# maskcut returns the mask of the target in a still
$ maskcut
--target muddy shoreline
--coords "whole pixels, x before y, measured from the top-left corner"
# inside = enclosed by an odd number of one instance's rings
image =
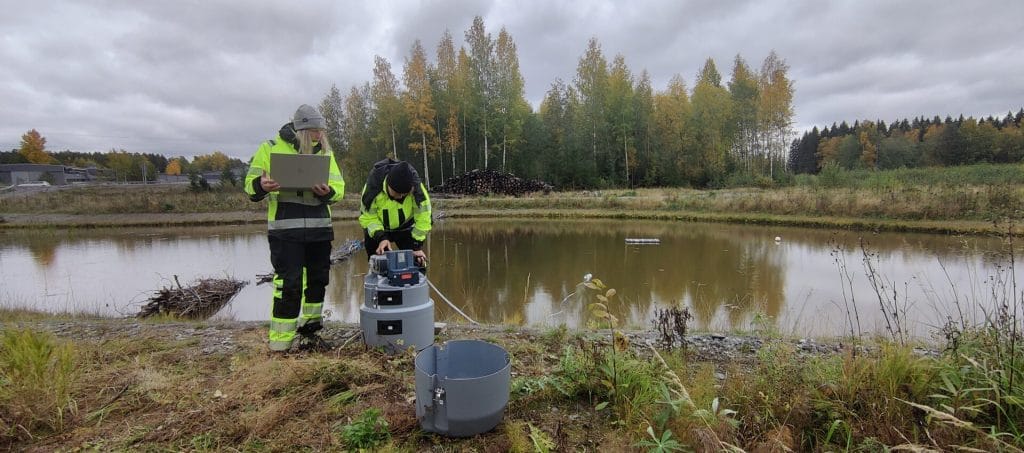
[[[27,328],[51,333],[60,338],[71,340],[106,341],[140,335],[163,337],[169,341],[192,340],[194,344],[191,352],[203,355],[259,352],[266,347],[261,341],[268,323],[259,321],[178,321],[172,320],[148,321],[131,318],[65,318],[55,317],[51,319],[0,321],[1,328]],[[704,332],[688,334],[683,343],[677,339],[670,345],[666,344],[654,330],[620,330],[629,340],[631,346],[642,355],[651,345],[663,349],[678,349],[687,351],[694,359],[719,363],[757,359],[757,351],[771,342],[789,343],[799,355],[815,356],[844,353],[850,351],[869,352],[874,348],[861,342],[855,345],[846,339],[836,338],[782,337]],[[536,338],[551,334],[557,327],[540,328],[528,326],[447,324],[437,330],[438,341],[466,338],[490,338],[504,342],[531,341]],[[365,348],[359,338],[351,339],[360,333],[358,324],[327,321],[321,335],[332,349],[319,352],[328,355],[337,348]],[[608,330],[568,329],[566,334],[581,336],[589,341],[604,343],[610,341],[611,334]],[[932,356],[939,352],[933,349],[915,348],[918,354]],[[292,353],[306,353],[293,348]]]

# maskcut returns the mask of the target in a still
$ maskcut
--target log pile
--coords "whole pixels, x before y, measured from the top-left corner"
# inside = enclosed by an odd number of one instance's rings
[[[509,173],[503,173],[493,170],[483,170],[475,169],[471,171],[447,180],[442,184],[431,189],[432,193],[458,195],[485,195],[489,194],[519,196],[533,192],[540,192],[549,193],[553,188],[550,184],[537,180],[526,180],[515,176]]]
[[[144,318],[156,315],[163,315],[191,319],[206,319],[218,311],[249,282],[230,279],[201,279],[189,286],[182,287],[175,276],[176,288],[163,288],[156,292],[141,309],[137,317]]]

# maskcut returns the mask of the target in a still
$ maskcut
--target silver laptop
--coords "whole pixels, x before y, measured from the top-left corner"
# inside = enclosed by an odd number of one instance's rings
[[[281,154],[271,153],[270,176],[284,189],[293,189],[297,190],[310,189],[315,185],[328,183],[330,167],[330,156],[326,155],[294,154]]]

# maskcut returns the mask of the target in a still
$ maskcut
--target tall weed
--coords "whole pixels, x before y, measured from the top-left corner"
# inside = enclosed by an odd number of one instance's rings
[[[3,331],[0,355],[0,441],[35,437],[61,431],[65,426],[68,417],[76,412],[75,403],[71,396],[71,390],[76,374],[73,348],[67,343],[58,342],[52,335],[27,329],[13,329]]]

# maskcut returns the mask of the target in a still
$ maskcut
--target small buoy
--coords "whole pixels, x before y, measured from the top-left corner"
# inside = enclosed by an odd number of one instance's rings
[[[781,242],[781,237],[777,236],[774,239],[775,242]]]

